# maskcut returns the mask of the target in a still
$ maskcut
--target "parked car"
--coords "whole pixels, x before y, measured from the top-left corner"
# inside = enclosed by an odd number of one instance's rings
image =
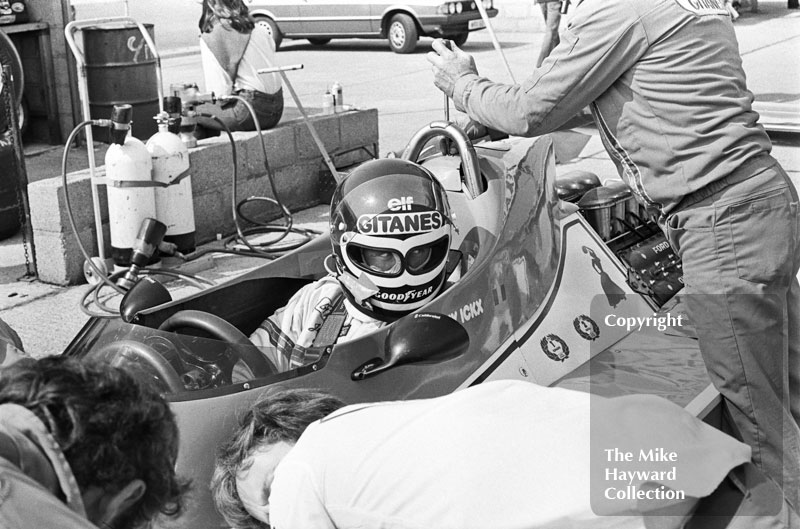
[[[388,0],[247,0],[249,10],[258,23],[270,31],[278,48],[283,39],[306,39],[314,45],[324,45],[334,38],[361,38],[388,39],[390,48],[397,53],[413,53],[420,36],[449,38],[459,46],[466,42],[470,32],[484,28],[484,23],[475,1],[482,1],[489,17],[494,17],[499,12],[493,6],[493,0],[417,0],[404,4],[395,3]]]

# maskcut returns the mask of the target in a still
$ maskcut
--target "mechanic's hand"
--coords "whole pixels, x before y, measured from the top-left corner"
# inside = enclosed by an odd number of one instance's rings
[[[452,50],[446,46],[442,39],[434,39],[432,46],[434,51],[427,53],[427,60],[433,65],[434,79],[435,86],[445,93],[447,96],[452,98],[456,81],[463,76],[471,73],[478,74],[477,69],[473,57],[466,53],[451,42]]]

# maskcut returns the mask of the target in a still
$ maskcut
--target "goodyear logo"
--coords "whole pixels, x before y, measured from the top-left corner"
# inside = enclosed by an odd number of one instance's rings
[[[437,211],[427,211],[423,212],[371,215],[362,215],[358,220],[357,225],[360,233],[371,235],[394,235],[420,233],[425,233],[439,228],[445,223],[442,214]]]
[[[433,291],[434,286],[432,285],[419,290],[410,290],[402,292],[378,292],[373,297],[378,300],[393,303],[406,303],[425,298],[429,296]]]

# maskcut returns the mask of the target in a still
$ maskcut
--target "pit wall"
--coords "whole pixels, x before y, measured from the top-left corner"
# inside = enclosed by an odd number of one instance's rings
[[[292,212],[329,201],[335,183],[305,123],[299,118],[280,123],[276,128],[263,132],[269,163],[280,199]],[[31,183],[28,188],[38,276],[40,280],[51,284],[66,285],[84,283],[83,258],[68,220],[61,175]],[[235,232],[231,211],[232,173],[232,152],[227,136],[202,140],[197,147],[189,150],[196,229],[196,240],[198,245]],[[371,158],[378,153],[378,112],[374,109],[311,117],[312,123],[339,171]],[[234,136],[237,152],[237,201],[250,196],[272,196],[263,161],[262,149],[256,132],[235,132]],[[68,173],[69,197],[80,238],[90,255],[98,255],[93,211],[89,170]],[[101,185],[99,189],[106,253],[110,253],[106,188]],[[265,213],[254,217],[264,220],[278,217],[278,208],[258,203],[248,213],[256,209]],[[96,169],[97,177],[105,175],[104,165]]]

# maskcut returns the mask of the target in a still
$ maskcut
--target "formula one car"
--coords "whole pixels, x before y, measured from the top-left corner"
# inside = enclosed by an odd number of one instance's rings
[[[710,385],[691,329],[677,306],[664,313],[651,296],[638,293],[628,283],[630,271],[573,203],[559,199],[551,138],[511,139],[473,144],[456,125],[435,121],[412,137],[401,157],[422,163],[444,184],[457,225],[454,248],[460,253],[461,279],[423,308],[355,341],[318,348],[318,361],[280,374],[247,338],[269,314],[286,303],[300,287],[327,274],[324,262],[331,252],[329,237],[324,234],[301,248],[233,280],[180,300],[144,302],[125,300],[129,323],[121,319],[91,319],[68,347],[65,354],[104,359],[145,373],[167,392],[181,429],[179,470],[196,483],[193,507],[177,525],[195,528],[222,526],[206,487],[212,472],[216,447],[234,428],[237,416],[266,389],[275,386],[324,388],[350,403],[431,397],[494,379],[519,379],[538,384],[581,389],[608,396],[635,393],[659,394],[716,424],[719,397]],[[235,362],[245,362],[254,376],[242,382],[233,376]],[[430,149],[437,139],[445,139],[451,149]],[[141,292],[146,292],[148,279],[141,281]]]

